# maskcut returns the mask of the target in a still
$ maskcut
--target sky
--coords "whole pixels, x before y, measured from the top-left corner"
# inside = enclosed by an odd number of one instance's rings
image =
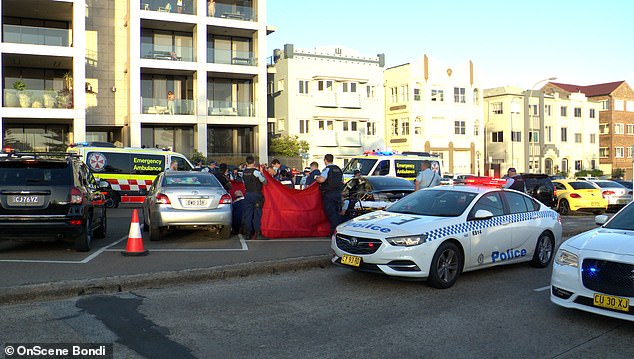
[[[267,36],[268,56],[272,56],[274,50],[288,43],[302,49],[312,49],[324,46],[334,46],[353,49],[366,56],[386,55],[386,68],[416,61],[426,54],[447,66],[460,66],[471,59],[480,88],[514,85],[528,90],[541,80],[552,77],[558,78],[554,82],[587,85],[625,80],[634,88],[634,0],[533,0],[529,1],[501,0],[267,0],[267,25],[276,28],[275,32]]]

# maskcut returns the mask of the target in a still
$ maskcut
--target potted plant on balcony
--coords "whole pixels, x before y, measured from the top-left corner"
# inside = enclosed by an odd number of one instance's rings
[[[13,88],[18,91],[18,96],[20,107],[27,108],[31,106],[31,100],[28,91],[26,91],[26,83],[21,79],[17,80],[13,83]]]
[[[15,89],[15,83],[14,85],[14,89],[4,89],[4,106],[7,107],[17,107],[19,106],[19,102],[17,94],[17,89]]]
[[[72,88],[73,80],[71,72],[66,72],[63,77],[64,81],[64,88],[58,92],[57,100],[58,104],[58,107],[63,108],[73,108],[73,95]]]
[[[56,96],[57,94],[54,89],[50,88],[48,90],[47,88],[43,94],[43,104],[45,108],[54,108],[55,106]]]

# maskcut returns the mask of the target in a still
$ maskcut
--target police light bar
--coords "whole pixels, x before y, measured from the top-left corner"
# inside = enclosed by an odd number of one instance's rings
[[[468,185],[491,186],[489,187],[502,187],[506,183],[505,179],[489,177],[489,176],[478,177],[476,176],[472,176],[465,179],[465,184]]]

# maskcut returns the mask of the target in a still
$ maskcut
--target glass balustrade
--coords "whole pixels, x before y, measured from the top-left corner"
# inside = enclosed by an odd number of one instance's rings
[[[140,5],[140,10],[170,13],[188,14],[192,15],[196,13],[195,9],[195,5],[196,1],[192,0],[183,0],[179,2],[178,0],[141,0]]]
[[[244,6],[233,4],[220,3],[216,1],[208,1],[208,6],[207,13],[209,17],[214,17],[238,20],[251,21],[256,21],[255,14],[251,6]]]
[[[173,48],[161,47],[157,46],[153,47],[147,47],[146,45],[142,45],[141,50],[142,48],[141,58],[152,59],[164,60],[177,61],[187,61],[191,62],[194,61],[194,51],[193,47],[185,46],[178,46]]]
[[[241,102],[239,101],[235,102],[220,100],[208,100],[208,115],[215,116],[235,116],[250,117],[254,116],[254,106],[252,102]]]
[[[8,43],[31,44],[36,45],[59,46],[69,47],[70,41],[72,37],[72,31],[67,29],[63,29],[15,25],[3,24],[3,41]]]
[[[210,48],[208,51],[208,63],[225,64],[243,65],[250,66],[257,66],[257,60],[254,52],[248,51],[242,51],[219,49]]]
[[[174,115],[195,115],[195,100],[177,99],[171,103],[165,98],[142,98],[142,113],[145,114]]]
[[[28,90],[3,89],[3,107],[10,107],[33,108],[66,109],[73,108],[73,102],[72,93],[66,91],[44,90]]]

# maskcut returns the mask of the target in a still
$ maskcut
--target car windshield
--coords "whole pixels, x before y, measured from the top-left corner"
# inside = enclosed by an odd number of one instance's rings
[[[368,175],[375,164],[377,160],[368,158],[354,158],[343,168],[343,173],[353,175],[355,170],[359,170],[361,173],[361,175]]]
[[[163,186],[169,187],[186,186],[200,186],[217,187],[221,187],[220,183],[217,181],[213,175],[193,174],[188,175],[168,176],[164,177]]]
[[[569,182],[569,184],[574,190],[585,189],[595,189],[596,191],[596,188],[589,183],[587,182],[578,181],[576,182]]]
[[[388,212],[445,217],[455,217],[461,215],[466,209],[477,195],[476,193],[458,191],[452,190],[453,191],[438,189],[420,190],[419,191],[405,197],[388,208]]]
[[[616,182],[610,181],[595,181],[594,183],[598,185],[599,187],[604,188],[626,188],[620,184]]]
[[[605,228],[621,230],[634,230],[634,204],[630,203],[629,205],[624,208],[613,217],[604,227]]]

